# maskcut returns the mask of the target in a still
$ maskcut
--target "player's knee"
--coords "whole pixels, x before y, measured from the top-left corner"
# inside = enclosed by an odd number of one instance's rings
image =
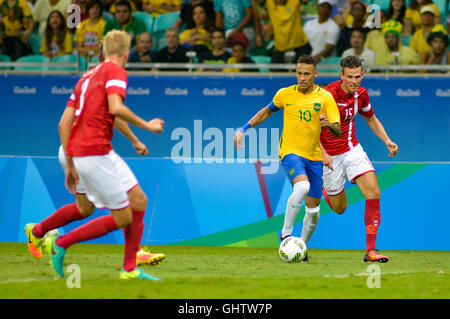
[[[379,188],[377,187],[378,188],[371,189],[368,191],[366,191],[365,196],[366,199],[379,199],[381,195],[381,192]]]
[[[83,217],[87,217],[89,216],[94,212],[95,208],[95,206],[91,203],[85,203],[81,204],[77,204],[77,207],[81,215],[85,216]]]
[[[343,214],[345,211],[347,207],[347,204],[345,203],[341,203],[343,204],[339,204],[333,205],[333,211],[334,211],[338,214]]]
[[[114,216],[115,221],[118,228],[124,228],[130,225],[132,221],[132,216],[133,215],[124,213],[124,214]]]
[[[131,205],[133,210],[142,210],[140,211],[146,210],[148,201],[148,199],[145,193],[143,192],[141,192],[135,196],[131,199]]]

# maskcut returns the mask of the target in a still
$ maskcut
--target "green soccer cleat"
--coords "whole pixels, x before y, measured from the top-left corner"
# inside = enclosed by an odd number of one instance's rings
[[[41,238],[36,238],[32,233],[33,228],[37,224],[33,223],[28,223],[25,227],[24,229],[28,240],[28,249],[32,256],[37,259],[41,259],[42,257],[42,247],[43,239]]]
[[[61,278],[64,277],[63,264],[64,259],[66,251],[64,248],[58,246],[55,241],[59,237],[55,235],[54,236],[50,236],[46,238],[45,243],[46,249],[48,254],[50,258],[50,263],[53,267],[54,269]]]
[[[141,269],[140,268],[136,268],[133,270],[129,272],[128,272],[122,268],[120,272],[120,279],[143,279],[155,281],[160,281],[161,279],[150,275],[146,273]]]

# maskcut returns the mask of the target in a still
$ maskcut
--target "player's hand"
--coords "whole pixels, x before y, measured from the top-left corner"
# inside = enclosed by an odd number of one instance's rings
[[[156,118],[151,120],[147,123],[148,130],[154,133],[158,134],[163,132],[164,127],[165,123],[162,119]]]
[[[77,172],[76,172],[75,168],[72,168],[68,167],[67,169],[65,181],[65,185],[69,192],[75,195],[76,193],[76,187],[79,181],[79,177]]]
[[[245,137],[243,132],[240,131],[242,130],[238,130],[238,131],[235,135],[233,141],[234,139],[234,142],[236,150],[238,150],[238,148],[242,148],[245,147],[244,138]]]
[[[319,119],[320,119],[321,128],[322,127],[330,127],[331,125],[331,124],[328,119],[324,114],[321,114]]]
[[[323,165],[327,167],[331,170],[333,170],[332,159],[332,158],[328,153],[324,152],[322,152],[323,164]]]
[[[395,143],[390,140],[386,142],[386,145],[390,152],[389,157],[394,157],[398,152],[398,147]]]
[[[148,150],[145,144],[138,140],[137,142],[133,143],[133,146],[138,154],[142,156],[146,156],[148,154]]]

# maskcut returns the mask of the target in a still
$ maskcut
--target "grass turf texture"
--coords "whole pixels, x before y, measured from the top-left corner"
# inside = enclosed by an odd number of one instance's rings
[[[123,245],[77,244],[67,251],[64,270],[71,264],[77,264],[81,269],[81,288],[68,288],[66,281],[70,276],[70,272],[62,279],[55,279],[56,274],[49,264],[48,257],[45,253],[41,260],[36,260],[29,254],[25,243],[0,243],[0,298],[116,298],[225,299],[242,298],[249,299],[334,298],[450,298],[450,252],[418,251],[382,251],[392,258],[388,264],[377,264],[381,269],[381,288],[367,288],[367,267],[373,263],[363,263],[363,251],[347,250],[325,250],[313,249],[309,250],[310,262],[306,264],[287,264],[280,260],[277,249],[271,248],[208,247],[194,246],[152,246],[150,251],[166,253],[166,260],[156,267],[144,266],[143,270],[164,280],[160,282],[137,280],[122,281],[118,279],[123,257]]]

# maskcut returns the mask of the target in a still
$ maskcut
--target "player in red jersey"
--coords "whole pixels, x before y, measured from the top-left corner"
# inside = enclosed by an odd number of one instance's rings
[[[48,232],[68,224],[75,221],[89,217],[95,210],[94,204],[90,202],[86,195],[85,187],[81,181],[76,186],[77,191],[75,195],[75,203],[68,204],[63,206],[58,209],[51,215],[39,223],[28,223],[25,227],[25,232],[28,239],[28,249],[32,256],[38,259],[42,258],[43,239]],[[134,134],[126,122],[116,117],[114,123],[114,127],[130,141],[138,154],[144,156],[148,154],[147,148]],[[158,264],[165,259],[165,255],[160,253],[151,253],[139,247],[136,256],[136,261],[137,265],[149,264],[153,266]],[[76,102],[75,95],[71,94],[65,110],[60,120],[60,131],[63,126],[68,126],[67,131],[70,128],[75,120],[75,112]],[[138,193],[132,193],[132,195],[140,195],[132,198],[129,202],[133,203],[136,211],[145,210],[146,202],[139,202],[146,198]],[[61,144],[58,154],[58,159],[65,172],[67,166],[64,149]],[[98,58],[100,62],[104,62],[103,49],[101,44]],[[140,221],[139,225],[141,234],[143,231],[144,223]],[[141,216],[137,216],[135,220],[139,220]],[[123,229],[125,235],[126,228]]]
[[[374,168],[356,137],[355,132],[355,118],[358,113],[362,115],[375,135],[385,143],[389,151],[389,157],[396,156],[399,147],[390,139],[381,123],[375,115],[366,89],[360,85],[364,74],[362,69],[361,60],[354,55],[341,59],[341,80],[329,84],[326,88],[333,96],[340,111],[341,125],[341,136],[337,138],[331,135],[326,129],[321,132],[321,146],[324,165],[324,196],[331,209],[339,214],[345,213],[347,202],[344,186],[347,179],[358,186],[366,200],[365,207],[366,242],[366,253],[363,261],[389,262],[389,258],[378,253],[375,247],[377,232],[380,222],[380,193]]]
[[[97,207],[109,208],[111,214],[97,218],[81,226],[62,236],[50,236],[46,241],[46,246],[53,268],[63,278],[63,262],[67,248],[75,243],[99,237],[120,228],[125,228],[125,248],[124,265],[119,278],[124,279],[140,278],[139,279],[159,280],[136,267],[136,254],[142,235],[141,225],[145,211],[147,198],[137,182],[136,178],[125,162],[112,149],[111,142],[114,122],[116,117],[136,126],[152,132],[161,133],[165,122],[157,118],[147,122],[136,115],[122,103],[126,95],[127,75],[123,67],[127,61],[131,42],[129,34],[114,29],[105,36],[103,42],[106,61],[87,72],[78,82],[74,90],[75,104],[74,114],[75,120],[71,127],[60,122],[59,130],[67,164],[66,171],[66,187],[75,194],[80,180],[85,188],[87,198]],[[66,108],[65,112],[70,112],[72,108]]]

